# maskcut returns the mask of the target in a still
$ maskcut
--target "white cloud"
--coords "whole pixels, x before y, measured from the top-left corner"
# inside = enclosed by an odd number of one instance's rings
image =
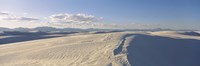
[[[51,15],[49,18],[51,22],[95,22],[99,20],[99,19],[92,15],[82,14],[83,13],[77,14],[69,14],[65,13],[67,14],[59,14]]]
[[[0,12],[0,20],[9,21],[35,21],[40,20],[38,18],[34,17],[26,17],[18,16],[8,13]]]
[[[100,18],[99,19],[92,15],[82,14],[57,14],[50,16],[46,19],[45,18],[41,20],[37,18],[31,17],[26,17],[18,16],[8,13],[6,14],[8,15],[0,15],[0,24],[1,22],[0,26],[5,26],[9,27],[9,26],[13,28],[18,27],[30,27],[30,28],[42,26],[56,27],[59,28],[103,28],[103,23],[98,22],[98,20],[102,19],[102,17]]]
[[[15,21],[35,21],[39,20],[39,19],[32,17],[5,17],[3,18],[1,19],[3,20],[5,20],[12,21],[10,20]]]
[[[5,15],[10,15],[8,13],[4,12],[0,12],[0,16]]]
[[[98,22],[104,18],[102,17],[98,18],[92,15],[85,14],[81,13],[77,14],[70,14],[66,13],[64,14],[58,14],[52,15],[47,18],[49,21],[49,25],[52,26],[62,28],[105,28],[104,25],[104,23]]]
[[[127,24],[129,23],[124,24],[122,23],[115,23],[111,24],[100,22],[103,17],[98,18],[92,15],[84,14],[55,14],[45,18],[44,16],[43,20],[41,17],[41,20],[35,17],[21,16],[17,16],[8,12],[0,12],[0,27],[12,27],[10,28],[25,27],[31,28],[45,26],[60,28],[84,28],[82,29],[89,28],[93,28],[110,29],[151,29],[159,27],[159,25],[153,24],[145,24],[133,23]],[[21,15],[25,15],[28,13],[25,13]]]

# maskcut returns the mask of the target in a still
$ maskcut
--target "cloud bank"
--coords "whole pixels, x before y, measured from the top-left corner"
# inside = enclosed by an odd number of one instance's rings
[[[83,13],[77,14],[71,14],[65,13],[67,14],[59,14],[51,15],[49,18],[51,22],[94,22],[98,21],[98,18],[94,17],[96,16],[84,14]]]
[[[102,18],[95,17],[94,15],[90,15],[82,13],[74,14],[65,13],[63,14],[55,14],[48,17],[48,21],[49,23],[48,25],[61,28],[84,28],[82,29],[89,28],[104,28],[103,25],[105,24],[100,22],[100,21]]]
[[[4,17],[6,18],[2,18],[2,20],[15,21],[35,21],[39,20],[39,19],[32,17]]]
[[[111,23],[113,24],[105,23],[101,22],[102,18],[99,18],[93,15],[83,14],[85,13],[71,14],[67,13],[61,14],[54,14],[46,17],[49,17],[45,19],[40,18],[40,19],[35,17],[21,16],[17,16],[8,12],[0,12],[0,27],[8,27],[12,28],[23,27],[32,28],[44,26],[60,28],[80,28],[84,29],[88,28],[92,28],[109,29],[141,29],[151,29],[159,27],[157,26],[159,25],[149,24],[138,24],[134,23],[128,24],[121,24]],[[155,27],[156,26],[158,27]]]
[[[9,14],[4,12],[0,12],[0,16],[5,15],[9,15]]]
[[[0,20],[9,21],[35,21],[40,20],[38,18],[34,17],[28,17],[22,16],[18,16],[8,13],[0,12]]]

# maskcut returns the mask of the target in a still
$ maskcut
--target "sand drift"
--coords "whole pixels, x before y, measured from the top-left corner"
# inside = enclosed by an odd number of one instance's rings
[[[200,37],[197,33],[183,33],[168,31],[164,32],[122,32],[96,33],[73,34],[69,35],[57,35],[33,36],[35,37],[30,36],[26,36],[20,37],[21,36],[13,37],[8,37],[0,38],[0,66],[200,66]],[[12,40],[17,38],[17,41]],[[192,36],[191,34],[196,34]],[[30,38],[26,40],[25,38]]]

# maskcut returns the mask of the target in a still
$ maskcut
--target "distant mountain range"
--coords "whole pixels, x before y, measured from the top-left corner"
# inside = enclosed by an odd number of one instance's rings
[[[49,32],[81,32],[96,31],[176,31],[178,30],[166,29],[157,28],[155,29],[97,29],[91,28],[87,29],[73,28],[60,28],[48,27],[44,26],[44,27],[28,28],[21,28],[23,27],[11,29],[9,28],[0,27],[0,30],[1,32],[6,31],[16,31],[25,32],[34,31]],[[191,30],[184,29],[180,30],[177,31],[194,31],[196,30]]]
[[[112,30],[110,29],[92,29],[94,28],[86,29],[72,28],[61,28],[47,27],[46,26],[42,27],[30,28],[21,28],[23,27],[11,29],[9,28],[0,27],[0,31],[19,31],[24,32],[35,31],[48,32],[56,32],[54,31],[63,32],[67,32],[65,31],[70,32],[78,32],[91,31],[99,31]]]

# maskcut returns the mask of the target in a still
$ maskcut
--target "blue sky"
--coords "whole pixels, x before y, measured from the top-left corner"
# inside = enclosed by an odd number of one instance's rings
[[[157,24],[161,28],[167,28],[188,29],[198,29],[200,25],[200,0],[1,0],[0,3],[0,11],[7,11],[15,13],[13,14],[24,16],[24,13],[27,13],[26,17],[27,16],[42,18],[57,14],[62,14],[66,13],[71,14],[75,14],[82,13],[92,15],[98,18],[104,17],[103,18],[103,19],[99,21],[106,24],[108,23],[115,24],[139,24],[144,25],[142,24],[148,25],[148,24],[153,26],[155,24],[154,28]]]

